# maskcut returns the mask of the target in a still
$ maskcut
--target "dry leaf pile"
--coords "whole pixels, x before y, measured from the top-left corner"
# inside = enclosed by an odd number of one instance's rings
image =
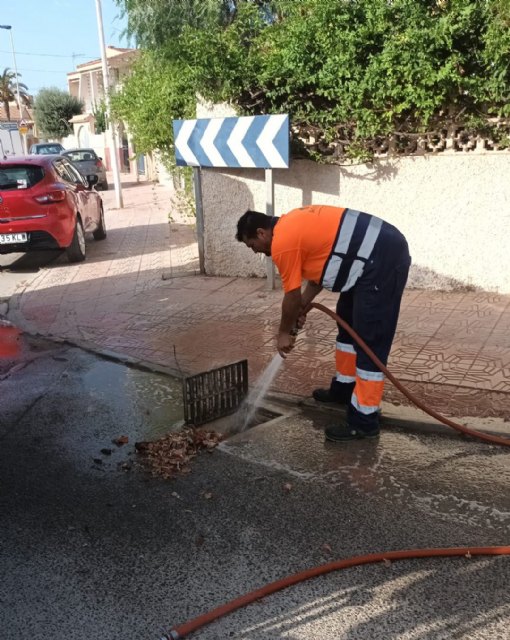
[[[144,455],[145,461],[153,476],[161,476],[166,479],[172,478],[180,474],[186,474],[191,472],[191,461],[202,451],[211,452],[222,439],[222,435],[216,432],[190,428],[186,428],[178,432],[168,434],[153,442],[136,442],[135,447],[137,452]]]

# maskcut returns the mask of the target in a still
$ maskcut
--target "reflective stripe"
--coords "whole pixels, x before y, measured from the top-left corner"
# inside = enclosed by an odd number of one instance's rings
[[[347,209],[342,218],[340,232],[327,265],[322,281],[322,286],[327,289],[332,289],[339,271],[343,258],[335,254],[339,253],[343,254],[347,253],[356,224],[359,215],[358,211]]]
[[[338,382],[347,383],[352,383],[356,380],[355,376],[350,376],[341,374],[337,372],[335,378]]]
[[[365,263],[371,256],[383,225],[383,220],[366,213],[350,209],[346,209],[340,222],[338,237],[326,263],[321,283],[324,288],[335,291],[347,291],[353,287],[364,271]]]
[[[335,283],[336,277],[342,263],[342,257],[335,255],[331,255],[328,260],[328,264],[322,281],[322,286],[327,289],[332,290]]]
[[[344,343],[337,341],[336,344],[336,349],[343,352],[348,353],[356,354],[355,348],[352,344]]]
[[[355,408],[357,410],[361,413],[365,415],[369,415],[378,411],[379,406],[369,406],[361,405],[358,401],[356,396],[356,392],[354,391],[351,398],[351,403]]]
[[[362,273],[364,268],[364,262],[358,260],[354,260],[346,282],[344,286],[342,286],[341,291],[342,292],[349,290],[355,283]]]
[[[384,380],[384,375],[381,371],[376,372],[364,370],[356,368],[356,375],[363,380],[370,381],[375,381],[379,382]]]
[[[380,232],[383,221],[378,218],[372,217],[369,224],[362,242],[357,254],[358,258],[368,259],[373,249]],[[346,282],[344,286],[342,286],[341,291],[346,291],[350,289],[361,275],[364,268],[364,261],[356,259],[353,263]]]
[[[346,254],[347,253],[356,224],[359,215],[359,211],[347,209],[341,221],[341,230],[334,249],[332,250],[336,253]]]
[[[381,228],[383,222],[381,218],[372,217],[369,224],[367,229],[362,243],[360,248],[358,252],[358,257],[368,259],[373,249]]]

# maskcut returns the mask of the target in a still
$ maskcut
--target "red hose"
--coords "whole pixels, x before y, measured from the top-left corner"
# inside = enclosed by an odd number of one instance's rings
[[[312,303],[311,306],[325,313],[335,320],[358,344],[365,352],[375,364],[387,377],[405,396],[426,413],[445,425],[465,434],[484,441],[505,446],[510,446],[510,439],[484,433],[470,429],[443,416],[427,406],[401,384],[378,358],[368,346],[352,328],[341,318],[335,313],[323,305],[318,303]]]
[[[426,549],[384,552],[354,557],[329,563],[300,572],[269,584],[259,589],[235,599],[211,611],[181,625],[175,627],[165,636],[160,640],[178,640],[187,636],[203,626],[219,618],[266,596],[303,581],[338,570],[371,563],[430,557],[444,557],[463,556],[468,557],[482,555],[510,555],[510,546],[480,547],[472,548],[468,547],[454,548]]]
[[[510,546],[492,547],[425,549],[398,551],[370,554],[332,562],[300,572],[269,584],[259,589],[244,595],[216,608],[211,611],[181,625],[174,627],[160,640],[178,640],[187,636],[203,626],[217,619],[266,596],[303,581],[338,570],[371,563],[438,556],[442,557],[490,555],[510,555]],[[349,325],[336,314],[322,304],[312,303],[311,307],[316,308],[330,316],[347,331],[377,366],[405,396],[421,409],[442,423],[467,435],[492,443],[506,446],[510,446],[510,440],[476,431],[454,422],[429,408],[404,387],[389,371],[366,344]]]

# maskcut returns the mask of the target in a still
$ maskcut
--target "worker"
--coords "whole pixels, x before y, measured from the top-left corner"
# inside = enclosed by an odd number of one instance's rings
[[[295,345],[295,328],[303,326],[311,302],[323,288],[340,294],[335,312],[352,327],[374,352],[383,364],[387,363],[398,320],[401,301],[411,261],[406,239],[397,228],[375,216],[352,209],[320,205],[312,205],[293,210],[279,217],[271,217],[256,211],[248,210],[238,219],[236,239],[254,251],[271,257],[281,276],[284,294],[276,347],[281,356],[285,358]],[[336,442],[378,437],[379,433],[379,409],[383,393],[384,375],[340,325],[336,345],[336,371],[329,388],[313,390],[315,401],[347,405],[347,422],[326,427],[325,439]],[[302,292],[303,279],[308,282]]]

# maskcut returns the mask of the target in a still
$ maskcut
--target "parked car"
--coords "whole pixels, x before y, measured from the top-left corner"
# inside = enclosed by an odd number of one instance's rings
[[[43,155],[59,154],[65,150],[61,143],[37,143],[30,146],[29,154]]]
[[[85,232],[91,232],[96,240],[107,238],[102,200],[93,187],[97,181],[96,174],[84,178],[67,158],[60,156],[34,155],[4,160],[0,160],[0,254],[49,249],[65,249],[69,262],[80,262],[86,258]]]
[[[80,148],[78,149],[68,149],[61,154],[70,159],[77,167],[83,175],[97,175],[98,179],[97,187],[108,191],[108,185],[105,166],[104,165],[101,158],[97,155],[93,149],[87,148]]]

